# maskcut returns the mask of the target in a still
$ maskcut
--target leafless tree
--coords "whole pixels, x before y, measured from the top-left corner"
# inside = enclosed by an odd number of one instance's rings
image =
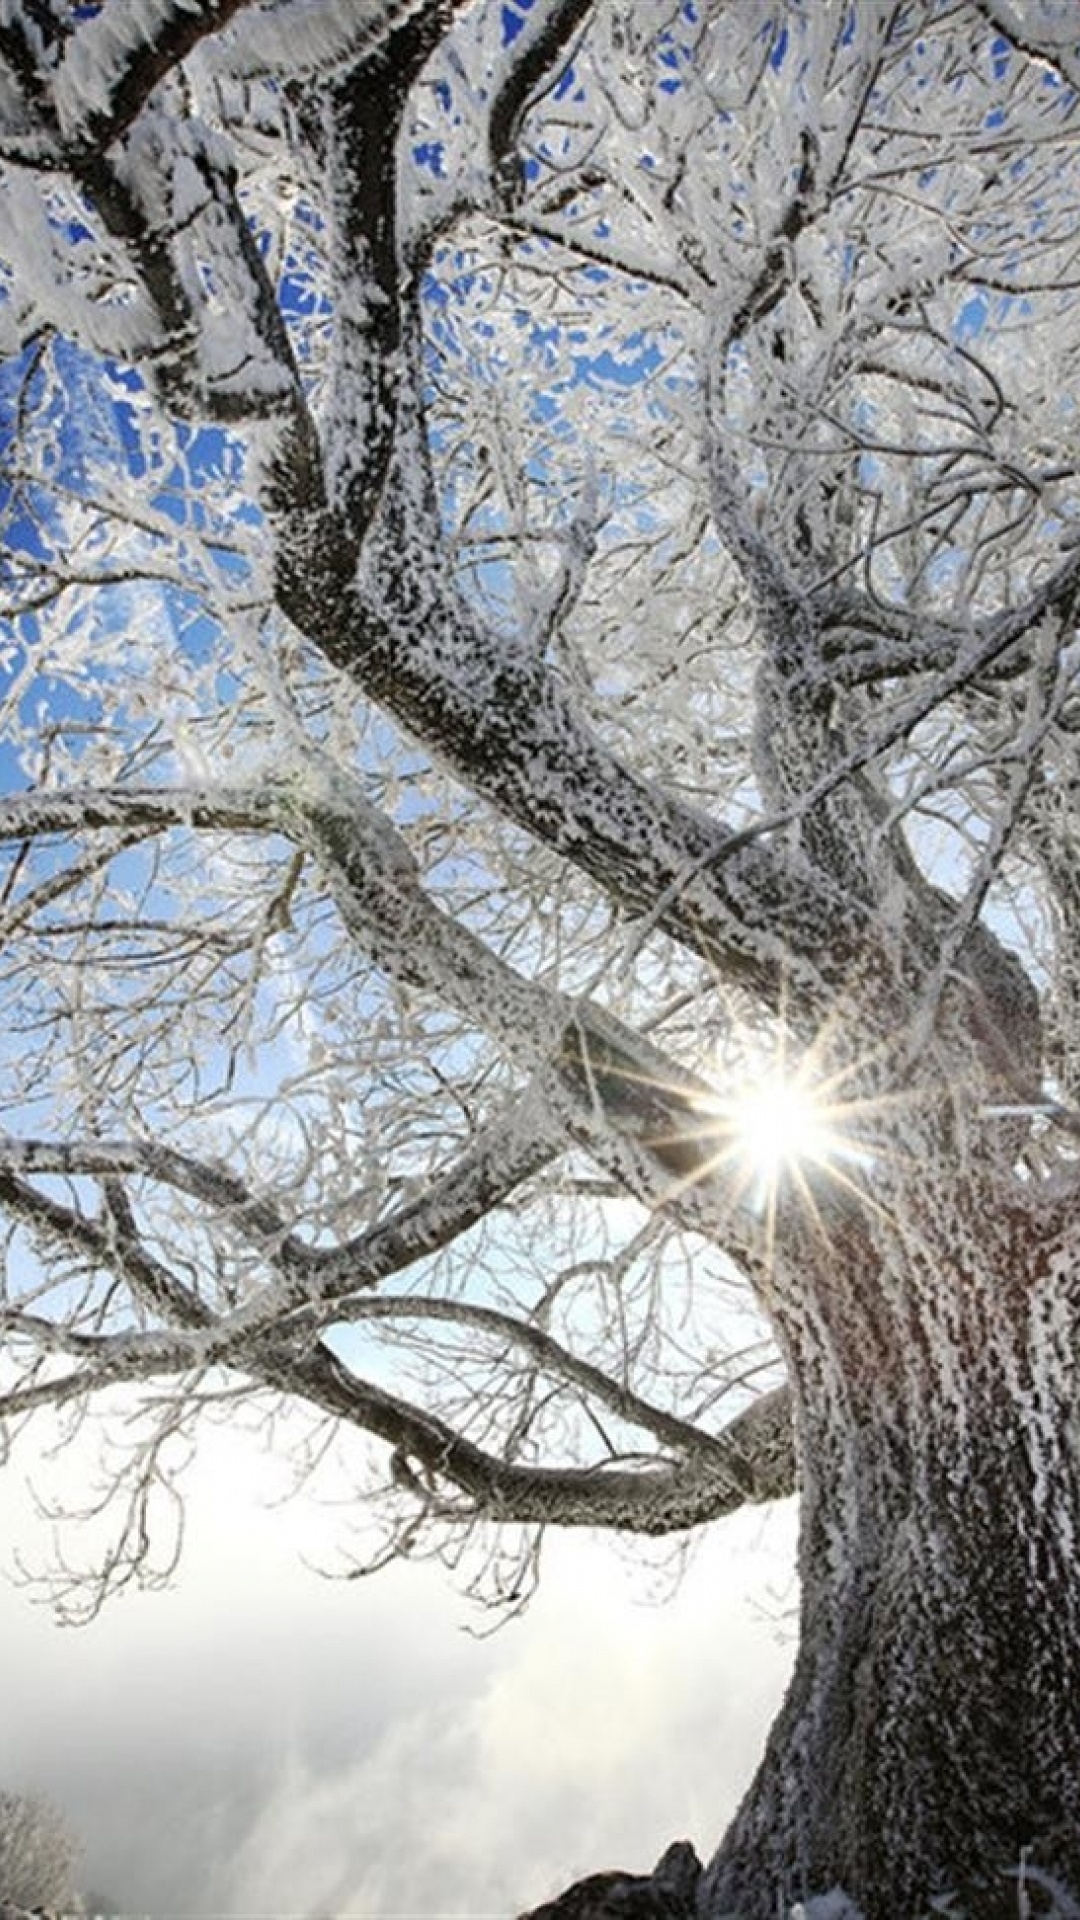
[[[24,1795],[0,1789],[0,1905],[26,1909],[47,1908],[68,1914],[82,1911],[73,1878],[77,1849],[64,1819],[51,1802],[38,1795]]]
[[[1080,32],[1049,0],[152,0],[8,0],[0,7],[3,303],[3,999],[5,1428],[105,1423],[104,1517],[116,1522],[82,1592],[168,1576],[179,1541],[177,1478],[204,1419],[307,1408],[302,1466],[351,1433],[358,1511],[384,1517],[383,1554],[441,1552],[494,1600],[525,1595],[550,1525],[678,1534],[799,1485],[803,1632],[794,1680],[755,1782],[699,1886],[702,1919],[772,1920],[793,1901],[841,1885],[872,1920],[906,1920],[948,1893],[981,1918],[1080,1896],[1080,1480],[1077,1433],[1080,895],[1075,854],[1079,654]]]

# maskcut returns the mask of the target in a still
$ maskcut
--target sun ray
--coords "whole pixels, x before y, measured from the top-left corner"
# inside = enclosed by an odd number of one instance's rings
[[[825,1185],[866,1196],[860,1176],[874,1161],[868,1124],[878,1102],[861,1093],[863,1076],[847,1065],[827,1075],[822,1070],[823,1045],[811,1046],[794,1062],[781,1045],[773,1051],[750,1048],[737,1081],[726,1096],[718,1095],[713,1112],[723,1142],[716,1165],[733,1173],[743,1196],[757,1212],[772,1216],[784,1193],[796,1193],[816,1216],[818,1212],[818,1191]],[[861,1087],[856,1094],[853,1078]]]

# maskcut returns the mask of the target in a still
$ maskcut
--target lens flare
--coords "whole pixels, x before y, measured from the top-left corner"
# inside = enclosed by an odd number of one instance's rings
[[[733,1171],[740,1194],[756,1210],[772,1211],[783,1196],[797,1199],[815,1215],[826,1192],[845,1187],[865,1195],[864,1173],[874,1163],[866,1132],[867,1104],[853,1096],[848,1073],[823,1072],[822,1047],[811,1047],[793,1062],[780,1046],[775,1053],[746,1049],[740,1062],[741,1074],[715,1108],[724,1142],[716,1164]]]
[[[736,1151],[751,1172],[763,1181],[775,1182],[784,1172],[811,1165],[826,1167],[845,1152],[845,1144],[830,1121],[830,1115],[809,1086],[777,1072],[747,1087],[732,1100],[728,1116],[734,1132]]]

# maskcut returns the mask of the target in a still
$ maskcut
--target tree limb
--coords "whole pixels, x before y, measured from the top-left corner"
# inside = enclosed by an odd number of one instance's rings
[[[134,122],[154,89],[204,38],[219,31],[252,0],[158,0],[150,9],[128,10],[125,17],[108,8],[78,24],[65,40],[52,91],[59,134],[68,163],[102,151],[122,136]]]
[[[488,120],[489,164],[499,197],[511,207],[521,186],[520,161],[515,150],[527,112],[546,86],[550,86],[565,63],[573,38],[592,10],[593,0],[546,0],[522,25],[519,38],[510,54],[507,67],[493,95]]]
[[[326,1348],[306,1360],[266,1368],[269,1376],[329,1412],[378,1436],[439,1481],[446,1479],[470,1498],[472,1516],[525,1525],[598,1526],[656,1535],[687,1529],[734,1511],[749,1501],[779,1498],[792,1489],[794,1469],[785,1389],[764,1397],[733,1422],[725,1434],[687,1459],[630,1470],[618,1467],[534,1468],[509,1463],[483,1451],[444,1422],[357,1378]],[[727,1459],[713,1457],[716,1445]]]

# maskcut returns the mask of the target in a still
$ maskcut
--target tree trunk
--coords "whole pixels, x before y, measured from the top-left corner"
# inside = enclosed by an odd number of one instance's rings
[[[869,1233],[845,1238],[810,1222],[778,1224],[770,1303],[787,1350],[796,1400],[801,1472],[801,1645],[793,1681],[752,1788],[702,1883],[701,1915],[776,1920],[796,1901],[840,1886],[871,1920],[918,1920],[934,1897],[952,1893],[971,1920],[1023,1914],[1017,1875],[1026,1872],[1030,1913],[1050,1912],[1049,1876],[1080,1903],[1080,1474],[1078,1470],[1076,1360],[1068,1330],[1076,1318],[1077,1263],[1060,1237],[1038,1232],[1035,1205],[1005,1207],[988,1189],[883,1172],[883,1198]]]

